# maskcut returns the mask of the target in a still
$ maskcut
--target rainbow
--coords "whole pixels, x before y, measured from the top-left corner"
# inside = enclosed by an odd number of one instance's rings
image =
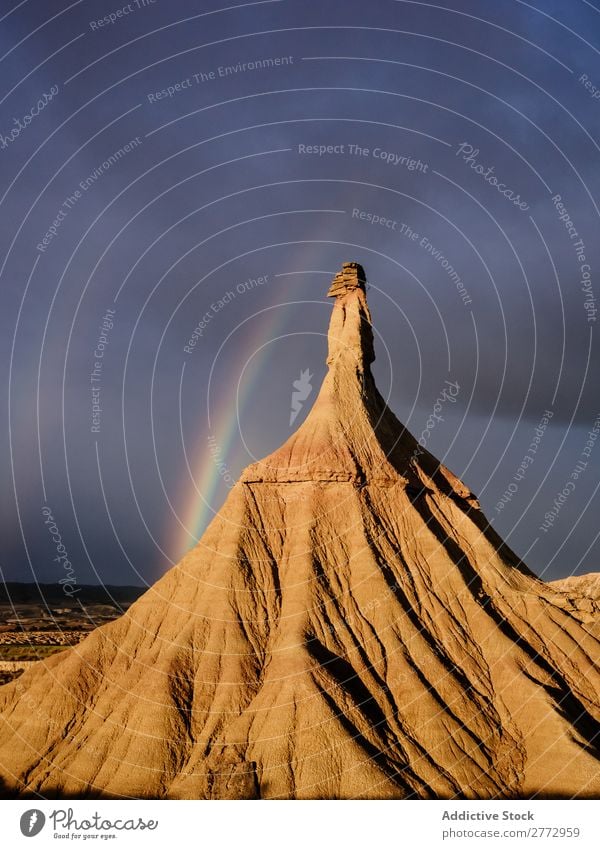
[[[256,320],[247,322],[252,329],[250,334],[244,336],[249,351],[256,351],[253,379],[245,380],[237,398],[230,386],[225,386],[211,403],[210,432],[199,436],[191,454],[189,466],[193,479],[187,489],[183,507],[177,514],[173,540],[170,550],[175,552],[175,563],[192,547],[196,545],[218,509],[215,498],[223,476],[210,452],[207,440],[209,436],[213,436],[220,449],[220,459],[229,466],[233,448],[239,447],[238,410],[241,414],[258,381],[264,374],[264,366],[269,354],[269,347],[266,343],[284,332],[288,318],[287,302],[279,302],[279,289],[274,285],[272,302],[256,314]],[[330,271],[322,272],[307,271],[302,273],[331,275]]]

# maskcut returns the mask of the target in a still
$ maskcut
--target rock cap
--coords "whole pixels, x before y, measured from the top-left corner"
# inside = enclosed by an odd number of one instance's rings
[[[358,262],[347,262],[342,264],[342,270],[335,275],[327,295],[329,297],[337,297],[355,289],[361,289],[365,292],[366,284],[366,276],[363,268]]]

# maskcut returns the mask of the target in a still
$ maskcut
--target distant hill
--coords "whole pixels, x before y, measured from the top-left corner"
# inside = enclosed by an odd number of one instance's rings
[[[63,607],[82,604],[107,604],[133,602],[145,592],[146,588],[137,586],[97,585],[78,585],[78,592],[71,598],[65,594],[62,585],[45,583],[40,584],[16,582],[0,583],[0,604],[46,603],[51,606],[56,605]]]

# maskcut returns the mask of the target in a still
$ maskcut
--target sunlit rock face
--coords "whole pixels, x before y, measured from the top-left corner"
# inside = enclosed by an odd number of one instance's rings
[[[327,293],[334,299],[328,342],[329,370],[308,418],[279,450],[247,468],[197,546],[115,622],[95,630],[83,643],[34,666],[15,682],[0,688],[0,784],[9,792],[69,796],[205,798],[316,798],[600,796],[599,743],[600,698],[597,580],[544,584],[527,569],[492,530],[469,489],[415,441],[384,403],[370,372],[375,350],[363,268],[347,262]]]

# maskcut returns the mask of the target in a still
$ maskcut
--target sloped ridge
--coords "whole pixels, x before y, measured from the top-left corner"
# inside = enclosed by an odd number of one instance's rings
[[[572,576],[551,583],[558,591],[577,596],[589,598],[594,600],[600,602],[600,573],[589,573],[584,575]]]
[[[93,632],[82,644],[38,664],[12,684],[0,688],[0,781],[8,791],[66,797],[83,795],[191,798],[483,798],[600,795],[599,753],[600,699],[598,615],[587,593],[541,583],[491,529],[469,489],[415,441],[387,407],[372,379],[373,337],[364,268],[349,262],[333,280],[327,375],[308,418],[279,450],[247,468],[198,545],[118,620]]]

